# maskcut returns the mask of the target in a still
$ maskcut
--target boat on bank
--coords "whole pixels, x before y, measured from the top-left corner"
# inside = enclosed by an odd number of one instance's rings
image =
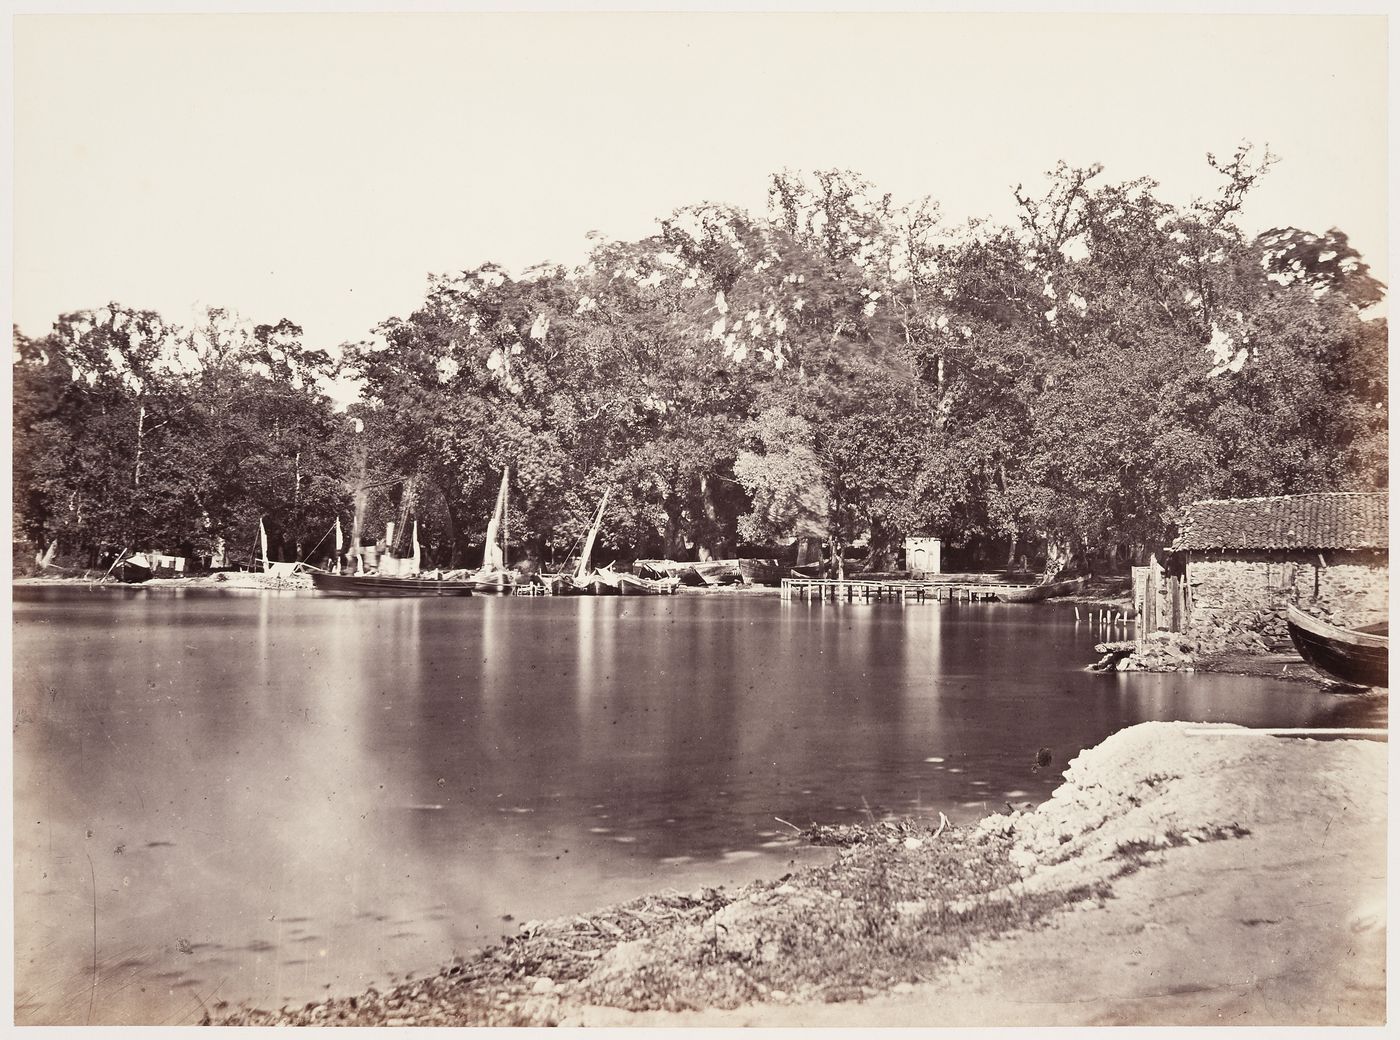
[[[745,579],[737,560],[712,560],[693,563],[694,569],[706,586],[734,585],[745,584]]]
[[[1005,591],[996,591],[996,598],[1002,602],[1036,602],[1055,597],[1074,594],[1082,590],[1087,579],[1082,577],[1063,581],[1018,588],[1010,588]]]
[[[610,565],[594,571],[594,577],[609,587],[602,595],[609,596],[615,594],[621,596],[671,596],[680,586],[680,578],[650,578],[624,571],[615,571]]]
[[[704,581],[696,571],[693,563],[667,560],[635,560],[634,567],[639,576],[655,580],[675,579],[681,585],[696,587],[704,585]]]
[[[643,595],[670,595],[675,593],[680,584],[679,579],[650,579],[628,574],[621,574],[618,591],[622,595],[628,596]]]
[[[154,568],[144,553],[137,553],[121,559],[114,565],[110,573],[120,582],[128,584],[136,584],[144,582],[154,577]]]
[[[1287,627],[1295,648],[1306,662],[1319,671],[1352,685],[1388,688],[1388,625],[1369,626],[1369,630],[1342,628],[1311,616],[1290,603],[1287,614]]]

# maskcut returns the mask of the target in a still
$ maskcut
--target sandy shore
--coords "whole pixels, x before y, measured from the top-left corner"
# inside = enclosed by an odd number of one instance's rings
[[[276,1011],[217,1008],[211,1019],[230,1024],[713,1026],[1176,1025],[1377,1025],[1385,1021],[1386,744],[1380,741],[1271,738],[1230,726],[1148,723],[1126,729],[1073,761],[1053,798],[1032,811],[993,816],[967,829],[906,820],[834,835],[857,841],[826,864],[742,889],[661,894],[591,915],[522,925],[520,936],[394,989]]]

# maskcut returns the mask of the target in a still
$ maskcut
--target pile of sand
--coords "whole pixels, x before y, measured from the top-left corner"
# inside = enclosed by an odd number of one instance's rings
[[[1128,859],[1139,861],[1149,851],[1248,834],[1252,823],[1276,815],[1275,799],[1290,799],[1290,814],[1324,813],[1330,805],[1366,802],[1385,783],[1383,749],[1368,742],[1288,740],[1257,736],[1242,727],[1216,724],[1144,723],[1120,732],[1075,758],[1051,798],[1036,809],[986,817],[977,828],[982,836],[1013,836],[1011,856],[1031,890],[1113,876]],[[1258,782],[1272,771],[1283,777],[1304,772],[1321,780],[1291,789]]]

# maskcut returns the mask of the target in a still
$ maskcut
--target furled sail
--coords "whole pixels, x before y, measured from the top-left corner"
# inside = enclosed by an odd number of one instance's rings
[[[579,559],[579,563],[574,576],[575,580],[581,582],[588,573],[595,540],[600,528],[609,493],[605,492],[593,524],[590,529]]]
[[[486,544],[483,565],[483,570],[503,570],[505,566],[505,555],[502,545],[501,530],[505,513],[508,490],[508,468],[504,471],[493,515],[488,524],[486,535]]]

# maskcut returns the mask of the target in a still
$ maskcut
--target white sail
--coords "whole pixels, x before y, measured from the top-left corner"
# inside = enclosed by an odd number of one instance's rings
[[[262,517],[260,517],[259,523],[262,552],[262,559],[264,571],[270,570],[268,550],[268,537]]]
[[[483,570],[503,570],[505,566],[505,557],[501,541],[501,529],[505,511],[507,492],[508,469],[504,472],[493,514],[486,531],[486,543],[483,564]]]
[[[575,580],[581,582],[587,574],[595,541],[600,528],[609,493],[605,492],[593,524],[590,529],[580,556],[578,565],[574,576]]]
[[[414,522],[412,535],[413,543],[413,549],[411,573],[415,575],[420,574],[421,560],[421,549],[418,537],[418,522],[415,518]]]
[[[335,553],[338,562],[344,548],[344,543],[342,527],[339,519],[337,516],[335,526]]]

